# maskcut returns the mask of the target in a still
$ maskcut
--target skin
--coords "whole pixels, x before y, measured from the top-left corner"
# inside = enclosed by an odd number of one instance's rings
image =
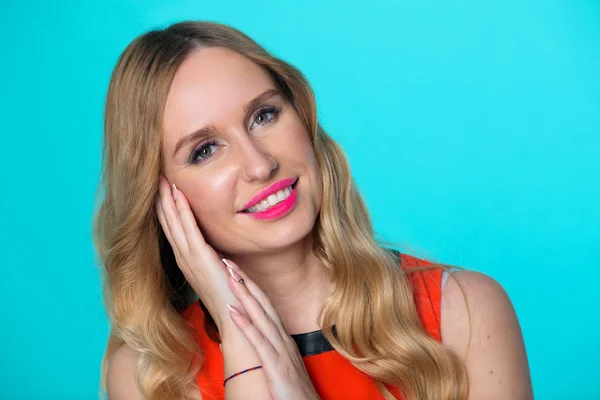
[[[312,254],[312,238],[310,234],[320,209],[321,187],[317,164],[308,133],[294,109],[281,94],[271,97],[252,110],[250,116],[244,113],[244,106],[264,92],[278,88],[265,70],[237,53],[225,48],[208,48],[191,55],[180,67],[175,76],[165,106],[163,145],[164,160],[163,171],[169,183],[174,183],[186,196],[204,238],[217,252],[243,266],[244,271],[264,289],[280,311],[282,319],[291,333],[303,332],[316,327],[313,315],[317,311],[323,291],[328,291],[322,284],[315,285],[315,280],[326,281],[320,263]],[[239,212],[258,191],[283,178],[298,177],[298,196],[296,209],[284,218],[274,221],[259,221]],[[177,142],[189,133],[212,124],[218,132],[208,139],[217,142],[202,154],[212,154],[211,158],[195,157],[203,161],[197,165],[190,164],[189,159],[202,141],[196,141],[181,149],[172,157]],[[281,110],[276,117],[272,112],[259,114],[264,106],[273,106]],[[270,285],[275,276],[279,284]]]
[[[533,399],[532,385],[524,343],[517,316],[508,296],[500,284],[488,276],[473,271],[462,271],[451,274],[442,292],[441,315],[441,325],[442,343],[454,351],[465,361],[469,380],[469,399],[476,400],[517,399]]]
[[[318,260],[312,254],[312,230],[320,208],[322,195],[317,164],[308,133],[293,107],[280,95],[273,96],[245,112],[247,105],[260,94],[277,88],[268,73],[244,57],[228,49],[208,47],[189,56],[176,73],[166,103],[163,131],[163,173],[156,209],[161,224],[174,250],[179,266],[212,315],[221,332],[226,376],[254,365],[263,365],[263,369],[239,376],[227,383],[226,398],[231,399],[258,398],[291,399],[318,399],[290,334],[319,330],[317,314],[330,289],[330,282]],[[500,286],[490,278],[477,273],[459,272],[447,284],[442,297],[442,342],[463,356],[469,372],[472,399],[530,399],[531,395],[528,367],[518,322],[508,298]],[[277,220],[259,221],[239,212],[256,192],[278,180],[298,176],[298,200],[293,212]],[[107,383],[109,400],[140,399],[133,378],[137,353],[123,345],[110,361]],[[210,139],[216,142],[199,153],[208,157],[198,164],[190,164],[190,156],[207,138],[196,139],[175,152],[178,142],[188,134],[209,125],[215,128]],[[265,106],[281,109],[277,115],[259,110]],[[467,301],[472,318],[468,320]]]

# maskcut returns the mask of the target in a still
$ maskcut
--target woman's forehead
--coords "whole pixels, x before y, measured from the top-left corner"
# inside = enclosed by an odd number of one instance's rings
[[[244,105],[258,95],[269,89],[275,89],[276,85],[269,73],[262,67],[236,52],[225,48],[216,47],[198,50],[193,53],[184,61],[175,74],[166,100],[163,122],[164,131],[171,134],[182,135],[186,132],[210,124],[216,125],[221,120],[241,115]]]
[[[224,99],[235,99],[239,96],[246,96],[257,91],[263,91],[274,82],[269,73],[262,67],[238,53],[228,49],[215,47],[199,50],[191,54],[178,69],[173,79],[166,103],[186,103],[188,99],[200,100],[205,99],[205,103],[213,103],[217,100]]]

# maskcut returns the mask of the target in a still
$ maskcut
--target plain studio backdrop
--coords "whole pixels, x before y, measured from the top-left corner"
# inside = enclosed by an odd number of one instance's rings
[[[100,364],[108,331],[91,234],[94,195],[99,176],[103,103],[111,71],[124,48],[137,34],[187,18],[228,23],[250,35],[274,54],[300,67],[314,87],[322,125],[345,148],[355,177],[369,207],[377,232],[387,240],[402,244],[407,252],[490,274],[508,290],[520,318],[529,357],[536,399],[600,399],[600,314],[598,310],[600,214],[600,1],[589,0],[340,1],[5,1],[0,6],[1,55],[0,78],[2,209],[0,222],[2,238],[0,399],[97,399]]]

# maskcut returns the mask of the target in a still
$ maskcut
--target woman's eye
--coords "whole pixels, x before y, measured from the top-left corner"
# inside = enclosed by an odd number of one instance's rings
[[[211,157],[215,153],[217,146],[215,142],[209,142],[211,143],[206,143],[195,149],[192,153],[190,160],[192,163],[197,164]]]
[[[270,122],[277,116],[278,112],[277,108],[272,107],[268,107],[263,109],[255,116],[251,129],[255,126],[255,124],[261,125],[265,125]]]

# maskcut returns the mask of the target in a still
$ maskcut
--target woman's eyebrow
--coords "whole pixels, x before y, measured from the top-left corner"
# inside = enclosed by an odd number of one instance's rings
[[[207,125],[188,134],[179,140],[175,147],[173,154],[173,159],[180,149],[197,140],[203,137],[212,135],[212,134],[216,133],[216,128],[212,125]],[[262,103],[268,99],[277,95],[282,95],[281,91],[277,89],[270,89],[255,97],[246,104],[244,108],[245,118],[247,120],[254,109],[258,107]]]
[[[176,155],[180,149],[197,140],[203,137],[212,135],[216,132],[216,128],[212,125],[208,125],[197,130],[196,130],[180,139],[177,144],[173,153],[173,159]]]
[[[246,104],[245,109],[245,119],[247,119],[254,109],[258,107],[262,103],[268,99],[277,95],[281,95],[281,91],[274,89],[270,89],[260,94]]]

